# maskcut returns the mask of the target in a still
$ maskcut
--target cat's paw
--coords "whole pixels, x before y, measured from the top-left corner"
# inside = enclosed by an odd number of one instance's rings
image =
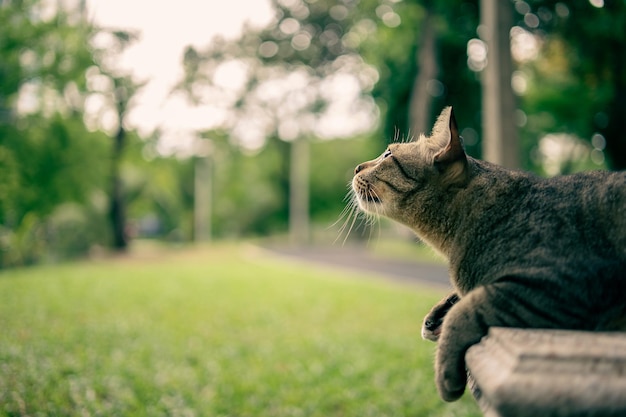
[[[458,400],[463,394],[465,390],[465,384],[461,386],[445,386],[448,385],[444,383],[444,386],[437,386],[440,397],[447,402],[452,402]]]
[[[441,333],[443,321],[442,319],[437,319],[428,315],[424,320],[421,331],[422,338],[426,340],[430,340],[435,342],[438,340]]]
[[[452,293],[434,306],[424,319],[421,333],[423,338],[427,340],[436,341],[439,339],[441,333],[444,320],[445,317],[451,308],[458,302],[460,298],[456,293]]]
[[[465,372],[452,374],[447,372],[437,372],[436,379],[436,384],[439,395],[445,402],[452,402],[458,400],[464,393],[467,380]]]

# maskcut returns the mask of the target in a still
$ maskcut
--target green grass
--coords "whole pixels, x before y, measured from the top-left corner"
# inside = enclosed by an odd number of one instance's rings
[[[246,246],[215,247],[138,255],[126,258],[6,271],[0,274],[0,415],[61,416],[85,415],[116,416],[475,416],[481,415],[468,393],[459,403],[445,404],[437,397],[433,382],[432,361],[435,345],[419,339],[420,318],[442,294],[438,290],[405,285],[273,259]]]

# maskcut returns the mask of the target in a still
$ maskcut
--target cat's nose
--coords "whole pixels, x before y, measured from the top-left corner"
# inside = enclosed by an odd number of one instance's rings
[[[363,170],[363,168],[364,168],[362,164],[358,164],[354,171],[354,173],[355,175],[359,173],[359,172]]]

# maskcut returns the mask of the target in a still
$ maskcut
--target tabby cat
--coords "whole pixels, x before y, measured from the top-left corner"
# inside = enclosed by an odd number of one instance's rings
[[[438,341],[435,368],[437,389],[444,400],[453,402],[463,394],[466,383],[465,353],[470,346],[479,342],[490,326],[595,330],[626,330],[626,172],[597,171],[545,179],[524,172],[511,170],[466,156],[452,110],[449,106],[439,116],[430,137],[421,136],[413,142],[391,144],[380,157],[356,166],[352,187],[360,209],[370,213],[384,215],[413,229],[418,236],[447,258],[454,292],[435,306],[425,318],[422,330],[423,338]]]

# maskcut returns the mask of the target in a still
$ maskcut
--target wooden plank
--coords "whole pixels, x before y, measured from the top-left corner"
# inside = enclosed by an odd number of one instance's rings
[[[478,344],[471,347],[466,354],[467,365],[471,376],[470,387],[486,417],[542,417],[547,416],[562,417],[585,416],[626,416],[626,333],[609,333],[526,329],[492,328],[487,336]]]

